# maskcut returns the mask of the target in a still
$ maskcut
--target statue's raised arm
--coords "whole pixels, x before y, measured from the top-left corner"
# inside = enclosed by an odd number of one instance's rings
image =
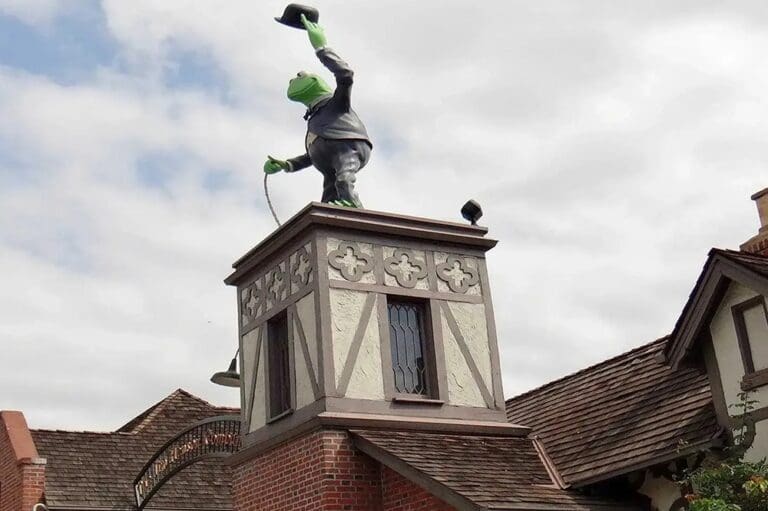
[[[308,12],[313,12],[316,20],[318,13],[311,8],[290,4],[279,22],[296,27],[300,26],[307,30],[310,42],[322,64],[335,75],[336,85],[335,91],[318,75],[302,71],[289,81],[287,93],[289,99],[303,104],[308,108],[304,117],[309,123],[305,139],[305,154],[285,160],[268,157],[264,167],[264,172],[273,173],[281,171],[294,172],[312,165],[324,175],[322,201],[350,207],[363,207],[354,188],[357,172],[368,163],[372,146],[365,127],[351,106],[351,90],[354,74],[349,65],[327,46],[327,40],[323,28],[309,19]]]

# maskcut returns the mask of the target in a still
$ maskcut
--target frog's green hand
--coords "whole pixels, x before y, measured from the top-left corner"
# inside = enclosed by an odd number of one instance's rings
[[[327,44],[327,40],[324,31],[324,29],[317,24],[310,21],[302,14],[300,19],[306,30],[307,30],[310,42],[315,50],[325,47]]]
[[[264,164],[264,172],[268,174],[273,174],[278,172],[289,168],[289,164],[283,160],[276,159],[268,155],[267,160]]]

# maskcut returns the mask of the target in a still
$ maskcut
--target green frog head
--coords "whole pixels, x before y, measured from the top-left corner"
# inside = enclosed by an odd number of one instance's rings
[[[301,71],[294,78],[290,80],[287,91],[287,95],[290,100],[300,102],[308,107],[319,99],[332,93],[330,86],[321,78],[317,75]]]

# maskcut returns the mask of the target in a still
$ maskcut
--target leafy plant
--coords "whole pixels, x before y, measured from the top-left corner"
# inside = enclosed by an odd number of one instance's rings
[[[742,426],[734,430],[734,445],[725,451],[726,458],[718,463],[706,465],[690,473],[682,484],[694,490],[685,497],[689,503],[691,511],[768,511],[768,462],[764,460],[757,462],[747,462],[742,459],[754,439],[754,429],[750,414],[757,402],[750,399],[748,392],[739,394],[740,402],[734,406],[743,418]]]

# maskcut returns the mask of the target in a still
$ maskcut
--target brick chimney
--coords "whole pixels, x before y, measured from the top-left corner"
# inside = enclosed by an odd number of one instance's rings
[[[760,191],[755,193],[751,197],[756,203],[761,224],[757,235],[754,236],[739,247],[742,251],[764,255],[768,255],[768,188],[765,188]]]

